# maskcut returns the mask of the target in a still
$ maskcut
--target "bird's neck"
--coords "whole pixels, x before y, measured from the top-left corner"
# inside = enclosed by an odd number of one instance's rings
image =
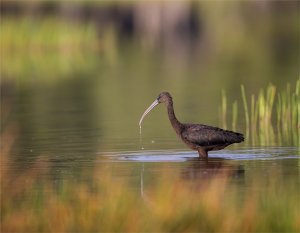
[[[174,111],[173,104],[172,100],[168,102],[167,105],[168,116],[170,121],[172,125],[172,126],[178,135],[179,134],[180,134],[182,124],[178,121],[175,115]]]

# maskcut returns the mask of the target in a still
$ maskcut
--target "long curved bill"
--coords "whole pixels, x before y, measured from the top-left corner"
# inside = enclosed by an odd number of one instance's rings
[[[146,110],[143,114],[141,118],[140,117],[139,126],[141,127],[142,122],[144,118],[155,106],[159,104],[158,100],[156,99]]]

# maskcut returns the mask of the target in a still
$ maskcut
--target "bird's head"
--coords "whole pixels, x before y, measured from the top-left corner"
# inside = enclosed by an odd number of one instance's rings
[[[166,104],[173,100],[172,99],[171,95],[167,92],[164,92],[160,93],[156,100],[149,106],[143,114],[139,122],[139,126],[141,127],[141,124],[145,116],[157,105],[161,103],[165,103]]]
[[[164,92],[160,93],[157,99],[158,103],[166,103],[172,99],[171,95],[167,92]]]

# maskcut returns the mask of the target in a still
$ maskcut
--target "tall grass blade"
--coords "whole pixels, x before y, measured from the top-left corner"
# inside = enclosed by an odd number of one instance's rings
[[[232,105],[232,130],[236,131],[237,120],[238,110],[238,102],[235,100]]]
[[[243,102],[244,110],[245,114],[246,128],[246,134],[248,137],[249,133],[249,114],[247,102],[245,90],[244,85],[241,85],[241,90]]]
[[[221,101],[221,117],[222,121],[221,119],[222,127],[225,129],[227,129],[227,116],[226,118],[227,112],[227,99],[225,90],[223,88],[222,92]]]
[[[257,126],[258,110],[258,106],[256,100],[255,102],[255,97],[252,93],[251,98],[251,129],[252,140],[251,140],[254,145],[256,144],[257,134]]]

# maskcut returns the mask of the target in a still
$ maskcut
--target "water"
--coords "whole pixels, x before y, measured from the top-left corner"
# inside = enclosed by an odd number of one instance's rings
[[[92,182],[94,178],[93,174],[99,164],[104,164],[112,166],[116,176],[123,178],[127,171],[136,170],[139,178],[140,167],[144,166],[146,177],[151,176],[159,170],[163,171],[166,166],[173,171],[177,170],[186,172],[190,169],[195,173],[195,166],[199,170],[209,170],[209,166],[199,162],[197,153],[188,149],[177,137],[170,124],[164,106],[157,106],[143,122],[143,136],[138,124],[138,120],[148,104],[156,98],[159,91],[155,92],[148,88],[143,95],[123,91],[115,92],[113,86],[113,76],[106,80],[104,76],[99,78],[88,78],[76,77],[43,85],[39,82],[32,83],[29,81],[19,87],[13,82],[3,83],[2,102],[2,139],[3,151],[7,151],[1,165],[1,169],[8,169],[13,174],[22,174],[33,170],[41,172],[44,178],[57,182],[65,179],[78,180],[82,182]],[[222,163],[221,169],[236,169],[231,166],[243,168],[247,177],[258,173],[263,177],[266,171],[274,168],[283,171],[283,176],[299,176],[299,148],[294,145],[285,145],[279,146],[276,141],[271,146],[255,147],[251,146],[247,138],[245,142],[228,147],[226,150],[210,152],[209,165]],[[211,112],[217,112],[217,107],[211,107],[209,111],[202,111],[201,104],[205,103],[204,93],[194,92],[199,94],[199,98],[180,98],[185,96],[174,92],[174,107],[180,121],[187,122],[194,122],[214,125],[218,125],[218,115]],[[237,131],[243,132],[243,127],[239,125]],[[107,92],[105,87],[112,91]]]
[[[4,167],[8,166],[12,173],[24,172],[32,168],[43,171],[43,175],[49,180],[72,179],[78,178],[87,171],[95,170],[99,164],[111,164],[114,168],[116,175],[122,178],[129,178],[123,175],[124,169],[130,171],[145,166],[149,177],[161,169],[162,172],[166,165],[171,170],[181,170],[195,172],[195,165],[197,172],[207,172],[213,164],[220,166],[219,169],[231,169],[242,168],[248,176],[260,174],[261,172],[262,178],[268,170],[273,169],[282,170],[284,176],[295,176],[299,175],[299,160],[300,158],[299,147],[291,146],[276,147],[272,146],[256,147],[246,146],[242,144],[229,147],[223,150],[209,152],[209,158],[207,164],[198,158],[198,152],[189,150],[178,138],[174,132],[170,139],[164,138],[156,138],[149,140],[148,136],[143,139],[140,133],[140,137],[124,140],[113,138],[104,140],[100,129],[72,128],[70,129],[60,129],[36,132],[29,130],[17,135],[13,142],[13,146],[9,155],[0,166]],[[95,177],[87,176],[81,179],[88,183]],[[3,144],[9,144],[9,139],[4,139]],[[159,149],[166,147],[170,149]],[[111,145],[115,149],[109,148]],[[146,148],[142,147],[144,143]],[[133,148],[136,150],[127,150]],[[46,168],[46,172],[42,170]]]
[[[143,171],[146,166],[148,175],[157,172],[160,166],[162,169],[167,166],[170,172],[172,170],[182,172],[182,171],[195,174],[205,174],[211,172],[221,172],[225,170],[230,170],[234,172],[234,174],[247,174],[247,176],[256,176],[261,173],[260,177],[264,177],[270,170],[278,170],[282,171],[284,176],[293,176],[299,173],[299,161],[300,157],[299,152],[299,148],[295,147],[265,147],[249,148],[244,147],[234,150],[226,150],[209,153],[209,157],[208,161],[202,160],[198,158],[198,153],[193,151],[179,150],[166,150],[144,151],[135,151],[119,153],[112,153],[99,156],[105,156],[111,163],[118,164],[126,164],[126,166],[140,166]]]
[[[230,160],[238,162],[242,160],[249,161],[253,160],[257,161],[262,160],[274,160],[295,159],[299,159],[299,149],[296,147],[260,147],[256,148],[246,148],[235,150],[224,150],[216,152],[214,151],[209,153],[209,160],[217,159]],[[110,160],[115,161],[125,161],[148,162],[183,162],[188,161],[192,159],[197,160],[198,158],[198,152],[179,150],[163,150],[161,151],[153,151],[131,152],[127,152],[119,154],[113,154],[106,155]]]
[[[23,212],[20,219],[30,216],[31,211],[38,213],[43,210],[47,212],[40,220],[34,220],[33,226],[45,223],[44,229],[47,229],[51,207],[48,211],[47,202],[62,215],[69,203],[82,203],[81,207],[70,204],[84,224],[86,220],[85,210],[93,211],[95,205],[101,209],[101,203],[91,203],[87,209],[85,199],[79,199],[83,196],[88,200],[99,195],[106,201],[105,193],[115,194],[122,187],[136,197],[135,202],[143,201],[143,206],[153,206],[153,196],[150,191],[167,176],[172,178],[174,174],[197,190],[204,180],[208,184],[216,179],[228,178],[231,185],[242,194],[252,191],[263,194],[272,176],[279,187],[290,187],[294,196],[299,193],[300,156],[298,145],[276,142],[263,146],[252,146],[247,137],[245,142],[228,147],[224,150],[211,152],[207,161],[199,160],[197,152],[189,150],[178,138],[171,126],[164,106],[157,106],[143,123],[143,136],[138,124],[139,118],[149,102],[155,98],[161,89],[153,86],[154,92],[149,87],[145,93],[123,91],[121,87],[125,83],[116,85],[114,75],[107,79],[103,73],[102,77],[77,77],[51,83],[33,82],[29,81],[19,85],[13,82],[4,83],[1,101],[1,185],[4,198],[2,203],[7,221],[15,219],[15,213]],[[180,121],[218,125],[217,98],[213,99],[208,111],[201,104],[206,104],[205,97],[206,93],[198,93],[198,98],[187,98],[177,90],[174,94],[174,107]],[[104,216],[109,216],[108,212],[115,209],[114,199],[110,199],[108,206],[102,209]],[[127,198],[116,200],[119,207],[127,202]],[[258,178],[263,185],[253,186],[252,181]],[[172,187],[172,181],[167,181],[162,187]],[[237,132],[244,132],[243,125],[238,125]],[[126,211],[136,208],[136,202],[131,206],[127,207]],[[28,222],[19,224],[21,230]],[[56,199],[62,200],[54,204],[50,203]],[[224,200],[230,199],[227,194]]]

